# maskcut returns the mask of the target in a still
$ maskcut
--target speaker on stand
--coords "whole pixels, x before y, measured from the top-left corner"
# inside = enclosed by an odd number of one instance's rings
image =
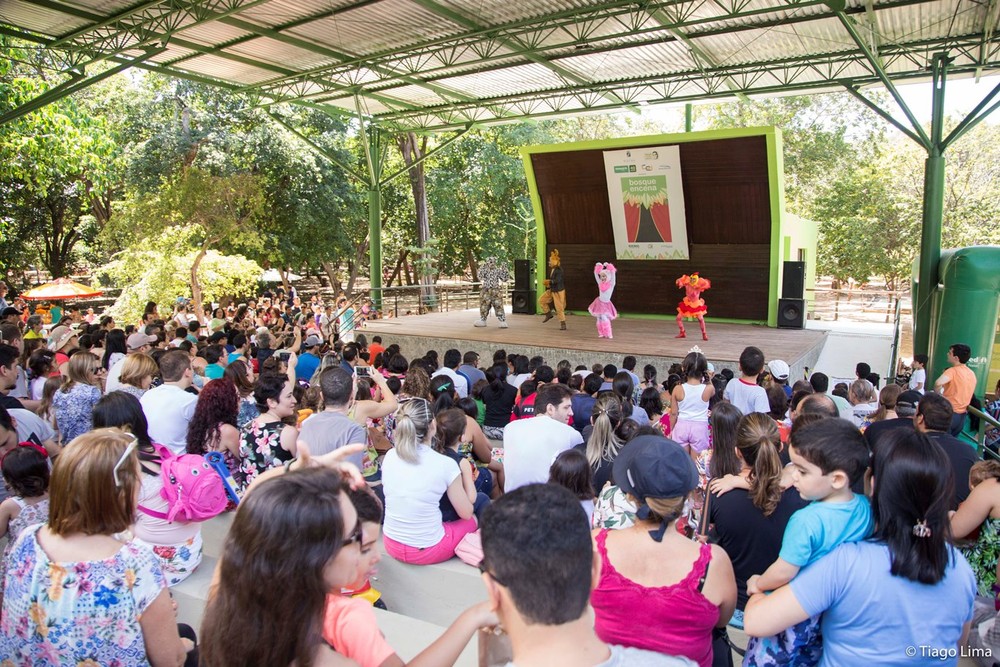
[[[516,314],[534,314],[536,306],[536,292],[534,288],[532,265],[531,260],[519,259],[514,261],[514,288],[511,299],[512,312]]]
[[[804,329],[806,311],[805,310],[804,290],[805,286],[805,262],[799,261],[787,261],[783,263],[782,282],[782,293],[778,303],[777,324],[778,328],[797,329]]]

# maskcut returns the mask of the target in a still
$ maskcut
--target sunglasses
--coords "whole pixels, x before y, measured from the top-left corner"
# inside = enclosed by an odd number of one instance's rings
[[[362,540],[362,529],[361,522],[357,521],[354,528],[349,537],[343,540],[342,547],[347,547],[356,543],[360,544]]]
[[[138,446],[138,442],[135,436],[129,432],[125,434],[132,440],[116,464],[113,469],[113,476],[116,488],[120,488],[122,484],[118,474],[119,470],[132,453]]]
[[[502,581],[493,573],[489,570],[487,565],[485,559],[484,559],[479,562],[477,567],[481,573],[487,575],[503,587],[507,585]]]

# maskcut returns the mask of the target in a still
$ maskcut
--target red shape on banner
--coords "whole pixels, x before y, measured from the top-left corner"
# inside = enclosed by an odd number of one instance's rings
[[[641,212],[640,207],[637,203],[633,203],[626,201],[624,205],[625,220],[628,243],[635,243],[637,237]]]
[[[672,239],[671,235],[670,218],[669,208],[666,202],[654,202],[650,208],[650,214],[659,233],[665,243],[670,243]]]

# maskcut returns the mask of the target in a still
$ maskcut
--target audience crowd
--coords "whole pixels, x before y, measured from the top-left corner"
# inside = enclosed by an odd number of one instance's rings
[[[33,316],[0,322],[0,535],[8,539],[0,567],[0,665],[355,665],[375,667],[451,665],[480,628],[503,628],[517,667],[729,665],[733,657],[728,627],[749,635],[743,665],[955,664],[965,654],[988,666],[1000,644],[997,556],[1000,551],[1000,461],[983,459],[959,434],[965,425],[976,379],[966,365],[972,350],[955,343],[942,376],[927,379],[919,354],[907,387],[885,384],[860,362],[854,379],[834,386],[823,372],[795,380],[787,363],[746,346],[735,369],[716,369],[697,347],[671,368],[639,367],[633,355],[590,367],[497,349],[484,361],[479,352],[451,349],[404,357],[398,344],[365,335],[363,320],[377,315],[370,303],[303,301],[293,291],[196,313],[182,297],[164,314],[151,302],[139,322],[124,324],[68,307],[48,331]],[[442,636],[406,663],[380,634],[372,606],[385,606],[372,580],[381,537],[386,554],[411,565],[431,565],[457,557],[480,568],[488,600],[464,612]],[[202,522],[224,506],[201,515],[172,494],[178,464],[192,456],[205,465],[191,474],[219,476],[234,514],[199,631],[177,624],[170,589],[184,581],[203,561]]]

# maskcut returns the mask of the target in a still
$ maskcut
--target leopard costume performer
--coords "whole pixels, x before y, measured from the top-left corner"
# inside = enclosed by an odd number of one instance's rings
[[[480,305],[481,318],[473,324],[477,327],[487,327],[487,318],[492,307],[500,324],[500,328],[508,328],[503,303],[504,290],[502,283],[507,282],[509,278],[508,270],[498,264],[495,258],[489,256],[480,268],[478,274],[481,282]]]

